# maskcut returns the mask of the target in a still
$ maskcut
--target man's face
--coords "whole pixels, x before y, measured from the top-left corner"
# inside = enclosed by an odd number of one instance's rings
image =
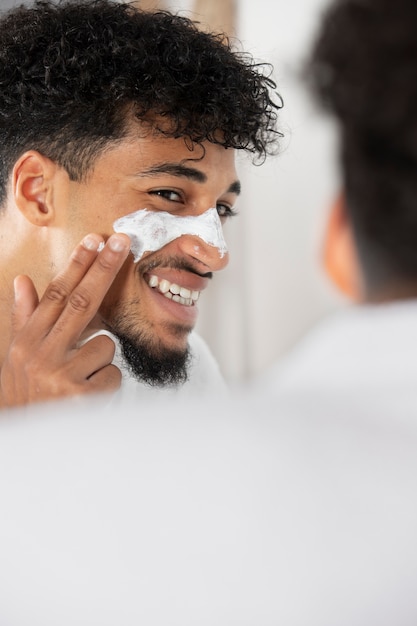
[[[234,151],[208,142],[189,150],[183,139],[166,138],[159,134],[150,134],[144,137],[126,139],[100,156],[85,183],[70,182],[70,212],[75,242],[88,232],[97,232],[105,236],[112,234],[114,220],[141,209],[169,213],[176,216],[197,216],[216,206],[223,223],[232,208],[239,192],[239,184],[236,176]],[[196,322],[198,312],[196,303],[200,294],[208,285],[213,272],[223,269],[228,261],[227,253],[222,256],[217,248],[194,235],[183,235],[155,251],[146,253],[135,264],[131,254],[100,307],[101,324],[119,336],[126,356],[138,375],[152,382],[176,382],[174,369],[184,370],[187,359],[187,339]],[[137,357],[141,361],[135,365]]]

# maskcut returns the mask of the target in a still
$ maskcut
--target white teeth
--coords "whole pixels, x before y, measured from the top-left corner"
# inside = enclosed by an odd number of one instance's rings
[[[182,298],[186,299],[190,299],[191,295],[191,291],[189,289],[182,287],[181,288],[179,293]]]
[[[170,289],[171,284],[166,280],[164,279],[160,281],[159,285],[159,289],[163,294],[167,293]]]
[[[175,283],[171,283],[165,279],[159,280],[157,276],[151,275],[148,283],[150,287],[157,288],[167,298],[186,306],[191,306],[197,302],[200,292],[196,290],[189,290],[188,288],[182,287]]]

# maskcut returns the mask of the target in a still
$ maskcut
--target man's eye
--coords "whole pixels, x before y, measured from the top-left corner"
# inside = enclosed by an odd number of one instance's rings
[[[177,202],[181,201],[181,197],[179,193],[175,191],[167,189],[162,189],[160,190],[155,190],[151,192],[150,191],[151,195],[156,195],[162,198],[170,201]]]
[[[238,214],[237,213],[234,209],[227,205],[223,204],[217,204],[217,210],[219,217],[223,218],[227,218],[236,216]]]

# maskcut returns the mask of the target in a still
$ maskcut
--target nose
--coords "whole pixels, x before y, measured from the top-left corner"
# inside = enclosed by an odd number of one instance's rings
[[[176,242],[178,246],[179,252],[182,255],[188,256],[204,265],[206,269],[203,271],[212,272],[220,271],[225,268],[229,261],[229,254],[226,250],[222,250],[215,246],[209,244],[198,236],[192,235],[182,235]]]
[[[229,257],[227,251],[227,246],[224,237],[222,224],[216,208],[213,207],[196,216],[183,218],[184,222],[181,222],[183,229],[181,235],[178,239],[178,244],[180,253],[191,257],[205,266],[205,271],[215,272],[223,269],[228,263]]]

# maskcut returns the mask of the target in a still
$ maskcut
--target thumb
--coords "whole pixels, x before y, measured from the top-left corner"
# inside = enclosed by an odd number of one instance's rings
[[[39,298],[33,283],[29,277],[24,275],[19,275],[14,280],[14,301],[12,309],[12,314],[11,321],[13,337],[24,327],[35,310],[39,303]]]

